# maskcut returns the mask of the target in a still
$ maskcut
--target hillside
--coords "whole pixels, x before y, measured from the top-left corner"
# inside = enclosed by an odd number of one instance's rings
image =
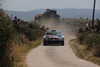
[[[71,9],[54,9],[57,10],[58,14],[62,17],[60,18],[81,18],[79,17],[86,18],[93,18],[91,17],[92,15],[92,9],[73,9],[69,8]],[[18,17],[23,19],[24,20],[32,20],[34,17],[35,16],[38,14],[43,14],[41,13],[45,12],[45,9],[38,9],[36,10],[24,12],[18,11],[11,11],[7,10],[6,12],[11,16],[13,17],[14,16],[18,16]],[[100,18],[100,10],[96,10],[95,17],[96,18]]]

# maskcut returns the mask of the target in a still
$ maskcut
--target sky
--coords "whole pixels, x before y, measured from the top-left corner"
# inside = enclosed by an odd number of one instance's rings
[[[95,0],[4,0],[2,7],[7,10],[20,11],[28,11],[38,9],[42,9],[53,8],[57,8],[61,9],[65,8],[69,8],[84,9],[92,9],[93,7],[93,1]],[[96,0],[96,9],[100,9],[100,0]]]

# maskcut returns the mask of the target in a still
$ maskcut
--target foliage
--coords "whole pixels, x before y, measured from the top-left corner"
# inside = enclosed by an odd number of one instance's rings
[[[78,34],[77,33],[78,41],[81,43],[79,44],[83,44],[83,42],[86,36],[86,34],[82,33]]]
[[[94,56],[99,56],[100,58],[100,48],[99,50],[100,46],[100,40],[99,42],[100,38],[100,31],[99,33],[100,27],[100,20],[98,18],[97,23],[95,26],[96,28],[95,29],[97,30],[93,31],[89,30],[87,33],[87,31],[83,31],[83,29],[81,27],[78,31],[77,37],[80,44],[82,44],[86,45],[88,50],[91,51]]]
[[[99,32],[100,34],[100,20],[98,18],[97,20],[97,24],[95,26],[97,30],[97,32]]]
[[[79,28],[78,33],[82,33],[83,32],[83,28]]]
[[[20,48],[20,46],[24,46],[23,44],[27,44],[27,43],[32,41],[33,42],[38,38],[43,35],[44,31],[41,30],[38,24],[34,24],[33,23],[32,28],[30,28],[29,23],[24,21],[21,21],[21,23],[16,25],[14,25],[14,23],[8,15],[6,14],[5,13],[3,10],[0,10],[0,60],[3,60],[1,61],[0,62],[0,67],[13,67],[14,62],[13,62],[16,57],[15,58],[15,54],[13,50],[10,50],[15,48],[15,50],[17,50],[16,47],[12,47],[13,45],[17,46],[17,44]],[[21,50],[22,48],[22,47],[19,49]],[[40,42],[41,41],[37,42],[40,43]],[[17,56],[17,53],[16,54]]]
[[[0,10],[0,60],[3,60],[1,61],[0,62],[0,67],[6,67],[10,65],[10,64],[7,63],[11,61],[10,60],[8,57],[7,51],[9,46],[8,42],[11,40],[13,33],[13,27],[12,22],[9,17],[5,14],[3,10]],[[7,59],[8,59],[8,60],[7,61]]]
[[[99,57],[100,53],[99,55],[100,52],[100,48],[99,50],[100,46],[99,45],[95,47],[92,48],[90,52],[90,50],[87,50],[87,46],[85,45],[80,45],[76,39],[73,39],[69,41],[71,48],[72,46],[73,51],[76,55],[78,57],[84,60],[95,63],[96,64],[100,65],[100,59]],[[98,48],[98,46],[99,46],[99,47]],[[98,52],[98,51],[99,51],[99,52]]]
[[[34,24],[32,21],[29,25],[30,28],[33,29],[40,29],[40,25],[34,22]]]
[[[42,36],[43,35],[43,31],[42,30],[40,30],[40,26],[38,24],[32,24],[31,22],[30,24],[27,24],[27,22],[24,21],[25,24],[22,23],[20,23],[18,27],[19,30],[16,29],[18,33],[18,32],[25,35],[29,40],[36,40],[38,36]],[[40,31],[39,31],[40,30]]]

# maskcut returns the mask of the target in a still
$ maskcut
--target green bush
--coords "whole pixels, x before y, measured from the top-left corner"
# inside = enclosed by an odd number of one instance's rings
[[[30,28],[33,29],[40,29],[40,25],[34,22],[33,24],[32,21],[29,25]]]
[[[15,28],[15,31],[16,29],[17,33],[22,34],[24,34],[28,39],[32,41],[33,40],[35,40],[39,37],[43,35],[44,31],[40,30],[40,25],[35,23],[25,22],[26,21],[22,22],[18,25],[18,29]],[[30,23],[30,24],[29,25],[29,23]]]
[[[82,28],[79,29],[77,34],[77,38],[80,44],[83,44],[87,46],[87,50],[92,51],[92,54],[95,56],[99,56],[100,58],[100,20],[98,18],[96,22],[96,23],[94,27],[95,27],[95,31],[92,31],[92,33],[90,29],[90,33],[89,31],[88,33],[82,30],[84,29]]]
[[[83,33],[84,30],[82,29],[84,28],[80,28],[78,31],[78,33]]]
[[[92,33],[84,34],[86,33],[81,33],[77,35],[79,43],[82,44],[86,45],[87,46],[87,50],[92,51],[92,54],[95,56],[99,56],[100,58],[100,48],[99,50],[100,46],[100,34]]]
[[[78,35],[77,33],[77,37],[80,44],[83,44],[84,38],[85,40],[86,34],[84,33],[79,33]]]
[[[3,10],[0,10],[0,67],[11,67],[8,65],[10,65],[9,61],[10,63],[10,60],[8,56],[8,47],[11,45],[7,43],[12,39],[13,31],[13,27],[11,19],[5,14]],[[1,60],[2,60],[2,61],[1,62]]]
[[[97,32],[99,32],[100,34],[100,20],[98,18],[97,20],[97,24],[95,26],[97,30]]]
[[[100,56],[100,48],[99,50],[100,46],[100,34],[88,34],[86,38],[84,39],[84,43],[87,45],[88,49],[91,49],[93,54],[93,55],[98,56]]]
[[[28,42],[30,40],[34,40],[38,37],[42,36],[44,32],[45,31],[40,30],[40,26],[37,24],[32,24],[32,28],[30,28],[29,23],[28,23],[24,21],[23,21],[19,24],[17,24],[19,25],[15,27],[15,26],[12,21],[10,17],[6,15],[4,11],[2,10],[0,10],[0,67],[12,67],[13,65],[13,58],[15,57],[10,56],[13,54],[10,54],[11,50],[12,49],[10,49],[13,43],[13,42],[22,43],[23,44],[26,40]],[[15,45],[17,44],[15,43],[14,43]],[[20,37],[21,36],[23,37]]]
[[[90,47],[96,46],[96,45],[100,44],[100,40],[99,42],[100,38],[100,34],[90,33],[92,34],[88,34],[84,39],[84,43]]]

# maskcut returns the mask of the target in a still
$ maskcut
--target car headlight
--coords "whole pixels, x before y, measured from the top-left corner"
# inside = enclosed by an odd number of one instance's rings
[[[46,37],[45,35],[44,38]]]
[[[48,39],[50,37],[48,36],[44,36],[44,39]]]

